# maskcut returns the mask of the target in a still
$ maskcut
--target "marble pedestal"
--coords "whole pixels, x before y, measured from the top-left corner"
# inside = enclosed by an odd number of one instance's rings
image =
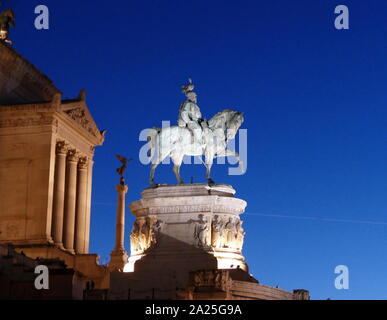
[[[244,234],[241,221],[239,215],[243,213],[246,206],[246,201],[234,197],[235,191],[231,186],[222,184],[211,186],[207,184],[187,184],[185,185],[161,185],[155,188],[147,188],[142,193],[142,199],[130,204],[130,209],[136,217],[130,237],[131,243],[131,254],[124,271],[129,272],[145,271],[149,274],[162,271],[172,273],[179,283],[184,284],[184,280],[190,271],[204,269],[237,269],[248,270],[241,252]]]
[[[148,188],[143,191],[141,200],[131,203],[130,208],[136,219],[130,236],[131,242],[131,254],[123,272],[110,272],[109,299],[125,300],[130,299],[175,299],[200,300],[223,299],[229,300],[240,299],[289,300],[308,299],[308,292],[304,290],[297,290],[292,293],[281,289],[262,285],[249,274],[242,253],[244,233],[240,217],[246,206],[246,202],[234,197],[235,191],[231,186],[220,184],[211,187],[206,184],[189,184],[185,185],[162,185],[155,188]]]

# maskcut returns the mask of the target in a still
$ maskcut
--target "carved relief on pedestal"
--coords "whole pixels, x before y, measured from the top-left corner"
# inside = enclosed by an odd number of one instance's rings
[[[135,220],[130,237],[131,245],[131,252],[142,252],[150,247],[154,247],[159,243],[162,229],[164,224],[164,222],[158,219],[153,219],[148,217],[146,218],[139,218]]]
[[[218,215],[215,215],[212,222],[211,231],[211,246],[216,249],[227,248],[234,249],[239,251],[242,249],[245,232],[243,231],[242,224],[243,222],[237,217],[220,218]]]
[[[143,219],[141,225],[138,235],[139,245],[141,251],[142,251],[146,250],[149,246],[149,234],[150,226],[149,219],[147,218],[145,219]]]
[[[212,232],[211,243],[212,247],[216,248],[220,248],[223,246],[224,240],[223,231],[224,233],[224,223],[222,219],[217,215],[215,215],[212,222]]]
[[[130,241],[132,255],[135,252],[140,251],[139,242],[139,234],[140,226],[138,220],[136,219],[133,224],[132,230],[130,236]]]
[[[243,221],[242,221],[238,219],[236,226],[236,230],[237,230],[236,234],[236,238],[235,245],[236,249],[241,250],[242,250],[245,233],[242,227]]]
[[[215,287],[220,289],[224,289],[226,287],[228,278],[227,279],[227,274],[220,270],[200,270],[196,272],[195,273],[193,277],[193,285],[196,287]]]
[[[234,248],[235,246],[236,235],[237,233],[236,228],[236,224],[233,218],[231,216],[226,223],[225,226],[225,235],[226,241],[225,246],[230,248]]]
[[[199,220],[195,221],[194,233],[195,245],[200,248],[207,247],[209,246],[208,236],[210,231],[209,229],[209,225],[208,221],[204,218],[203,214],[199,214],[198,216]]]
[[[152,225],[150,229],[150,246],[156,246],[159,242],[161,234],[161,230],[162,230],[164,224],[161,220],[157,219],[152,222]]]

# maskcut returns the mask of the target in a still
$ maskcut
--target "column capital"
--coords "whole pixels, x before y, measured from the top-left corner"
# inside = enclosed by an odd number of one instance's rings
[[[128,189],[128,186],[126,185],[118,184],[120,185],[116,185],[116,188],[117,192],[122,192],[127,193]]]
[[[57,141],[56,146],[56,153],[59,155],[66,155],[68,151],[68,146],[67,146],[65,141],[63,140],[59,141]]]
[[[76,150],[77,149],[69,149],[67,154],[68,156],[68,161],[73,162],[78,162],[79,155],[78,154]]]
[[[86,156],[83,156],[79,157],[78,165],[78,169],[85,170],[88,168],[88,158]]]

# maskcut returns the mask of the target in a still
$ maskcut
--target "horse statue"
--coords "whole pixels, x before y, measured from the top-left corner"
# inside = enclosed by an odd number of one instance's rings
[[[13,12],[11,9],[7,9],[0,14],[0,41],[4,41],[4,42],[9,44],[12,45],[12,41],[8,39],[9,29],[11,27],[15,27],[15,22],[14,24],[15,17]]]
[[[235,138],[237,132],[244,120],[243,114],[233,110],[223,110],[215,115],[212,119],[202,121],[201,125],[203,129],[202,139],[193,141],[191,131],[186,127],[174,126],[162,128],[155,127],[148,130],[148,139],[150,147],[150,153],[152,160],[150,172],[150,182],[152,186],[156,186],[154,179],[155,170],[160,163],[168,156],[171,158],[174,164],[173,171],[179,184],[183,184],[180,174],[180,169],[184,155],[193,156],[205,156],[204,164],[206,168],[206,179],[210,185],[215,184],[210,175],[213,159],[217,157],[235,156],[238,161],[239,167],[243,172],[243,163],[236,151],[227,149],[227,142]]]

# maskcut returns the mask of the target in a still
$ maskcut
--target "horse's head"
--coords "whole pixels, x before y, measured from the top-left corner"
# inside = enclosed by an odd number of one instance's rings
[[[237,132],[244,120],[244,118],[243,113],[239,112],[235,112],[226,123],[227,133],[227,140],[231,140],[234,139]]]

